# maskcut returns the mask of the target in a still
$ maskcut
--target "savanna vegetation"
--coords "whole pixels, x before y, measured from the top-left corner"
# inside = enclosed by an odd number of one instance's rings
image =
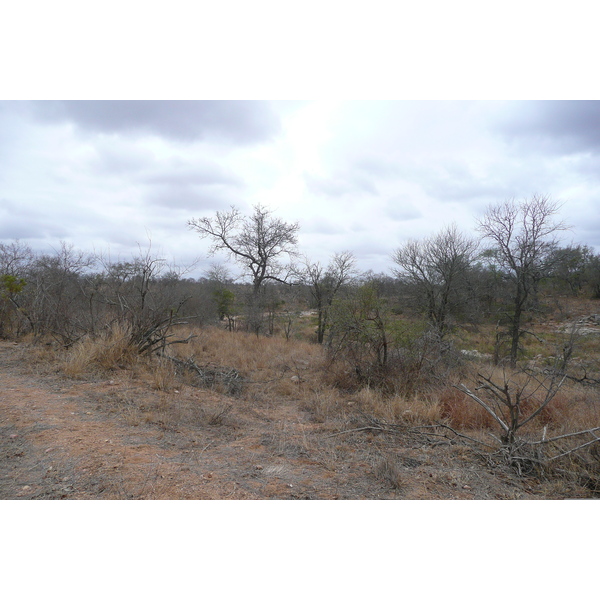
[[[229,398],[276,403],[278,398],[293,397],[314,422],[326,424],[331,435],[349,440],[362,435],[384,435],[402,445],[407,435],[430,448],[460,446],[489,468],[509,468],[519,476],[575,484],[597,495],[600,488],[600,256],[583,244],[560,245],[557,235],[567,227],[556,219],[559,206],[540,195],[521,202],[507,201],[490,207],[472,235],[452,225],[428,238],[401,242],[391,257],[389,273],[360,273],[353,255],[341,249],[324,265],[301,253],[297,242],[298,224],[288,224],[260,205],[247,217],[234,208],[207,218],[189,220],[188,227],[212,242],[211,253],[235,260],[243,275],[235,280],[223,263],[215,263],[201,279],[188,278],[184,269],[167,264],[148,247],[126,262],[87,254],[63,243],[54,254],[38,254],[19,241],[0,244],[0,337],[30,344],[31,354],[53,362],[65,376],[78,379],[122,369],[147,373],[155,388],[170,393],[185,385],[210,388]],[[392,487],[400,485],[397,464],[386,454],[374,468]],[[211,414],[216,424],[225,417],[216,407]]]

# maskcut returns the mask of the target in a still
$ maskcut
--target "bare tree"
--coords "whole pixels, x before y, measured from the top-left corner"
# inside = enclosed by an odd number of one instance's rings
[[[198,233],[201,238],[207,238],[212,240],[210,256],[221,250],[228,253],[251,274],[254,297],[258,296],[260,289],[264,282],[271,280],[287,284],[291,269],[280,262],[283,255],[294,256],[297,241],[298,223],[288,223],[273,216],[271,211],[259,204],[254,207],[253,215],[243,217],[233,205],[229,211],[217,212],[214,217],[194,218],[188,221],[189,228]]]
[[[350,282],[355,275],[355,258],[351,252],[345,251],[333,255],[327,267],[318,262],[312,262],[304,256],[301,267],[297,270],[300,280],[308,286],[316,308],[318,317],[317,332],[317,340],[319,344],[323,343],[325,331],[327,327],[330,308],[337,294],[342,286]]]
[[[392,258],[399,267],[392,271],[402,281],[409,285],[427,313],[428,319],[442,338],[448,328],[447,319],[453,302],[457,300],[461,282],[464,280],[470,268],[478,243],[458,231],[454,223],[437,234],[420,241],[410,240],[394,252]]]
[[[489,207],[483,218],[478,222],[478,229],[484,238],[492,242],[491,252],[486,253],[496,264],[510,288],[512,296],[508,313],[510,348],[510,364],[514,367],[517,361],[520,339],[524,333],[522,325],[529,301],[534,297],[539,282],[543,277],[547,269],[546,261],[550,253],[556,247],[556,232],[567,229],[563,222],[556,223],[553,218],[559,210],[559,205],[550,201],[548,197],[536,195],[530,199],[518,203],[513,200]]]

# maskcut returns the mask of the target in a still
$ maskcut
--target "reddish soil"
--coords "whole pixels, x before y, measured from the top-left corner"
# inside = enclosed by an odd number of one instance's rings
[[[462,445],[433,446],[413,437],[363,431],[339,433],[357,426],[332,420],[320,423],[291,396],[276,402],[247,393],[236,398],[184,384],[168,392],[155,391],[149,384],[125,370],[108,377],[78,381],[66,379],[55,366],[41,367],[28,360],[29,346],[0,341],[0,499],[500,499],[576,497],[586,494],[583,490],[523,479],[507,470],[492,469]]]

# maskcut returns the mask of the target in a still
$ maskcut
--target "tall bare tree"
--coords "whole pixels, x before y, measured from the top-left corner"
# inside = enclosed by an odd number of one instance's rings
[[[410,286],[426,311],[428,319],[442,337],[448,329],[447,319],[454,300],[455,306],[458,293],[471,265],[478,243],[458,231],[454,223],[435,235],[422,240],[410,240],[394,252],[392,258],[398,267],[393,270],[395,275]]]
[[[563,222],[555,222],[554,217],[561,206],[545,196],[535,195],[531,199],[518,202],[511,200],[489,207],[483,217],[478,223],[478,228],[483,238],[491,241],[491,251],[487,255],[501,271],[506,283],[510,285],[511,301],[507,313],[509,326],[510,350],[510,364],[515,367],[518,355],[520,339],[524,333],[523,320],[539,282],[547,272],[547,260],[549,255],[556,246],[556,233],[567,228]]]
[[[298,270],[298,275],[301,281],[308,286],[316,308],[318,317],[317,332],[317,340],[319,344],[323,343],[325,331],[327,327],[330,308],[341,287],[351,281],[356,274],[355,269],[355,258],[351,252],[346,251],[335,253],[326,267],[318,262],[313,262],[305,256]]]
[[[281,259],[284,255],[294,256],[297,243],[298,223],[288,223],[273,216],[271,211],[258,204],[250,216],[243,216],[235,207],[223,212],[217,211],[214,217],[193,218],[188,221],[189,228],[198,233],[201,238],[207,238],[213,241],[209,252],[213,256],[216,252],[225,251],[251,274],[254,296],[257,297],[263,283],[270,280],[287,284],[291,272],[289,267],[282,264]]]

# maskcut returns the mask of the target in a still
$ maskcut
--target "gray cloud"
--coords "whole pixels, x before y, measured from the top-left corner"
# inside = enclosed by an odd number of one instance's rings
[[[163,168],[141,178],[140,181],[151,189],[146,195],[147,200],[152,204],[170,208],[200,211],[226,209],[230,204],[235,203],[243,184],[240,178],[216,164],[205,163],[201,164],[186,164],[176,163]]]
[[[535,145],[536,149],[559,153],[596,152],[600,151],[600,102],[594,101],[539,101],[535,102],[521,102],[509,104],[506,111],[500,114],[491,127],[492,131],[497,131],[509,140]]]
[[[339,197],[361,193],[375,195],[379,194],[377,188],[371,178],[359,173],[349,173],[340,175],[334,175],[330,177],[320,177],[305,173],[304,178],[307,188],[311,193],[335,197]]]
[[[200,165],[196,164],[189,164],[160,170],[144,177],[141,181],[148,184],[187,185],[198,185],[202,186],[221,185],[227,185],[235,187],[241,187],[241,179],[217,165],[204,164]]]
[[[47,239],[65,238],[68,234],[69,230],[62,221],[50,218],[46,211],[39,210],[33,210],[26,206],[20,206],[19,203],[4,199],[0,201],[0,239],[44,240]]]
[[[279,119],[269,103],[257,101],[146,101],[37,101],[32,103],[34,115],[40,120],[46,122],[73,122],[82,130],[111,134],[153,134],[172,140],[188,142],[207,139],[245,144],[253,144],[269,141],[279,133],[281,128]]]
[[[387,205],[385,212],[385,215],[389,218],[395,221],[405,221],[418,219],[423,216],[422,212],[416,208],[414,206],[411,201],[401,197],[391,198]]]
[[[301,232],[308,234],[313,234],[336,235],[345,233],[345,229],[338,224],[332,223],[328,218],[322,217],[324,218],[317,218],[303,219],[301,223]]]
[[[514,192],[509,182],[510,176],[505,174],[502,179],[498,180],[493,176],[474,176],[464,164],[456,163],[441,164],[435,169],[428,169],[428,173],[423,173],[419,178],[422,189],[430,196],[441,202],[469,201],[485,199],[489,200],[510,197]]]
[[[90,166],[97,174],[110,176],[119,175],[128,175],[140,173],[149,168],[155,167],[156,162],[156,158],[151,151],[137,145],[129,144],[120,146],[115,144],[105,145],[98,144],[95,148],[96,154],[90,162]]]
[[[175,183],[157,186],[156,188],[147,194],[146,199],[149,204],[171,209],[178,209],[198,212],[220,210],[227,209],[232,202],[223,196],[223,192],[216,190],[208,191],[202,187],[198,186]]]

